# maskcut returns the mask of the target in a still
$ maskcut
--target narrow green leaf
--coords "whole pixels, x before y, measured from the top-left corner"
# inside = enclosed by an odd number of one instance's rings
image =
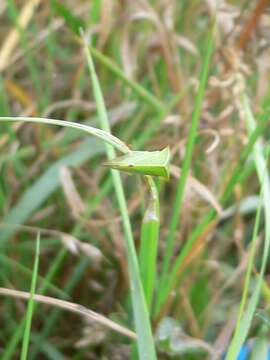
[[[31,283],[30,296],[28,303],[24,333],[23,340],[21,355],[21,360],[27,360],[29,343],[30,339],[31,325],[33,313],[34,303],[34,297],[35,293],[38,274],[39,257],[40,249],[40,234],[38,234],[36,242],[36,248],[34,264],[33,269],[32,279]]]
[[[118,202],[122,218],[125,235],[129,273],[131,288],[131,295],[136,332],[138,337],[138,351],[141,360],[156,360],[156,354],[147,305],[145,300],[144,293],[140,277],[139,267],[129,217],[123,188],[120,175],[117,171],[112,170],[112,176]],[[91,78],[94,94],[97,105],[98,114],[100,118],[101,127],[106,131],[110,132],[110,128],[101,88],[95,71],[94,64],[86,41],[83,37],[84,48],[87,59],[88,66]],[[107,155],[110,160],[115,157],[115,151],[111,146],[107,146]]]

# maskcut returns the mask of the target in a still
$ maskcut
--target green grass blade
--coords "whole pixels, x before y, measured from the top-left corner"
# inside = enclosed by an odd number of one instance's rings
[[[262,286],[264,273],[266,268],[270,245],[270,180],[266,171],[267,165],[263,152],[263,145],[261,141],[259,141],[254,145],[253,152],[257,174],[262,188],[265,223],[265,237],[262,261],[261,267],[255,290],[248,304],[247,310],[242,318],[240,323],[230,345],[226,359],[231,360],[235,359],[248,335],[252,320],[259,300]],[[251,110],[249,100],[246,94],[242,94],[241,98],[242,106],[244,111],[247,128],[250,135],[257,125]]]
[[[160,222],[160,217],[159,200],[158,191],[156,185],[151,177],[147,177],[148,182],[150,190],[150,198],[144,216],[141,228],[140,249],[139,256],[139,260],[142,282],[144,290],[146,301],[148,308],[149,312],[151,312],[152,301],[155,283],[157,269],[156,268],[157,258],[158,242]]]
[[[152,360],[156,358],[154,343],[151,328],[148,311],[141,282],[137,257],[135,249],[131,226],[128,214],[126,201],[120,175],[117,171],[111,169],[112,173],[113,181],[124,227],[130,280],[131,286],[131,295],[136,332],[138,337],[138,351],[141,360]],[[90,73],[94,94],[97,105],[98,114],[100,119],[101,126],[104,131],[110,132],[110,129],[103,97],[90,52],[85,41],[84,47]],[[107,153],[109,160],[115,157],[115,151],[111,146],[107,146]]]
[[[196,99],[191,121],[191,126],[189,131],[183,164],[180,178],[177,187],[175,199],[172,212],[172,219],[170,225],[169,232],[166,244],[165,252],[162,264],[160,283],[156,306],[156,314],[159,310],[161,305],[161,294],[168,274],[170,261],[173,254],[175,236],[178,224],[184,196],[186,182],[191,165],[193,150],[197,134],[197,130],[200,119],[202,104],[206,86],[208,75],[210,62],[214,47],[213,33],[216,25],[214,24],[209,37],[207,48],[203,63],[200,77],[198,93]]]
[[[32,319],[34,306],[34,296],[36,288],[38,273],[39,258],[40,250],[40,234],[38,234],[36,242],[36,247],[35,258],[34,262],[32,279],[31,283],[30,296],[28,303],[24,333],[22,347],[21,356],[21,360],[27,360],[29,343],[30,340],[31,326]]]

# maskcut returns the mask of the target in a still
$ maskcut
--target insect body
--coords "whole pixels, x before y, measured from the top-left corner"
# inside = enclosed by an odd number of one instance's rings
[[[167,180],[169,179],[169,171],[170,151],[169,147],[167,147],[160,151],[132,151],[124,155],[111,160],[104,163],[103,165],[117,170],[124,171],[130,173],[135,173],[144,175],[148,175],[161,177]]]

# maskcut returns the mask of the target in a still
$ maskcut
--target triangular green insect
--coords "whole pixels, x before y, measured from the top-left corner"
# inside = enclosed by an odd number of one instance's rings
[[[132,151],[124,155],[103,163],[103,165],[117,170],[124,171],[130,173],[135,173],[144,175],[148,175],[161,177],[167,180],[169,179],[169,171],[170,151],[169,146],[160,151]]]

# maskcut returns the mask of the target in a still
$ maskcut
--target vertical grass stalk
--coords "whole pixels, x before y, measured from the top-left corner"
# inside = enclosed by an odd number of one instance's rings
[[[139,259],[142,282],[144,290],[146,301],[148,308],[150,314],[151,308],[155,284],[156,274],[157,270],[156,269],[158,242],[160,221],[160,217],[159,200],[157,188],[155,183],[153,179],[149,176],[146,177],[146,180],[150,188],[150,197],[148,205],[145,212],[141,228],[140,251],[139,255]]]
[[[40,235],[38,232],[36,243],[35,259],[34,262],[32,277],[30,293],[30,297],[28,303],[27,311],[26,316],[25,327],[24,331],[22,347],[21,356],[21,360],[27,360],[28,354],[28,349],[30,340],[31,326],[32,319],[34,306],[34,297],[36,289],[36,285],[38,276],[39,256],[40,250]]]
[[[138,351],[141,360],[152,360],[156,359],[156,355],[148,311],[141,282],[139,269],[130,222],[128,214],[126,201],[120,175],[117,170],[111,170],[113,181],[120,210],[124,228],[126,244],[130,281],[131,295],[136,332],[138,337]],[[100,86],[95,70],[93,61],[85,39],[83,39],[85,52],[91,79],[101,127],[105,131],[110,132],[110,128],[104,101]],[[110,146],[106,146],[107,155],[109,159],[115,158],[115,150]]]

